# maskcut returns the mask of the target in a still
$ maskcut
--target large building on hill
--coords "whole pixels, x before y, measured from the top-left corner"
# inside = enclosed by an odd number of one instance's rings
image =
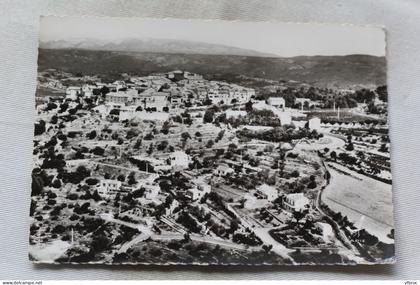
[[[107,103],[109,103],[122,106],[127,105],[133,105],[140,106],[145,109],[150,108],[154,108],[158,111],[162,111],[164,107],[168,106],[168,98],[169,94],[165,92],[159,92],[153,89],[154,88],[150,88],[140,93],[135,89],[131,89],[124,91],[111,92],[105,95]]]
[[[285,100],[284,98],[280,97],[270,97],[267,99],[267,103],[272,106],[278,108],[284,109],[286,107]]]

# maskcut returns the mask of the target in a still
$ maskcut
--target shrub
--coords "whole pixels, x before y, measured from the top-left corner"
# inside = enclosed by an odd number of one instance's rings
[[[94,139],[95,138],[97,134],[95,130],[93,130],[85,136],[89,139]]]
[[[209,123],[213,122],[214,117],[214,113],[215,113],[213,109],[210,108],[206,110],[204,114],[203,121],[205,123]]]
[[[313,189],[317,187],[317,185],[315,181],[311,181],[308,185],[309,190],[310,189]]]
[[[61,187],[61,183],[59,179],[55,179],[52,184],[52,187],[56,188],[60,188]]]
[[[104,154],[105,150],[103,148],[96,146],[95,148],[91,150],[92,153],[96,155],[102,156]]]
[[[85,180],[86,184],[87,184],[91,186],[98,184],[99,180],[94,178],[88,178]]]
[[[72,200],[78,200],[79,197],[78,194],[75,193],[71,193],[67,195],[67,199]]]
[[[291,177],[295,177],[295,178],[300,176],[300,175],[299,171],[295,170],[290,174]]]
[[[56,226],[55,226],[52,231],[51,233],[54,234],[60,234],[65,233],[63,232],[67,229],[62,225],[60,224]]]

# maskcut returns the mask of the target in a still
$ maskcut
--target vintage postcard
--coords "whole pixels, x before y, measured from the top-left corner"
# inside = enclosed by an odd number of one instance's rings
[[[29,249],[29,259],[38,263],[161,264],[228,265],[381,264],[394,262],[394,232],[387,108],[385,33],[382,28],[335,24],[182,20],[170,19],[43,17],[40,24],[38,82],[36,94]]]

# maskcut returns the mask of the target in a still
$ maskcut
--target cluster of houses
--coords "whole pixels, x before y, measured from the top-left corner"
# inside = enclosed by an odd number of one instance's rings
[[[200,106],[206,103],[217,104],[242,104],[252,101],[254,110],[270,110],[278,117],[282,125],[288,125],[293,123],[298,127],[305,127],[319,131],[321,127],[329,127],[322,124],[319,118],[306,119],[306,114],[296,109],[286,108],[286,103],[283,97],[271,97],[264,101],[254,100],[256,90],[234,84],[217,81],[209,81],[197,74],[179,70],[166,73],[139,77],[132,77],[127,81],[118,81],[108,84],[97,82],[93,85],[86,84],[80,87],[74,86],[67,87],[66,94],[66,99],[75,100],[79,97],[88,98],[92,97],[95,89],[99,90],[106,87],[108,92],[105,96],[105,104],[98,105],[95,109],[104,118],[108,116],[120,121],[134,118],[165,121],[169,118],[168,111],[175,109],[175,112],[186,107]],[[226,114],[228,118],[247,115],[245,111],[228,110]],[[314,103],[306,98],[296,98],[296,104]],[[113,109],[118,109],[118,113],[112,113]]]
[[[66,90],[66,99],[73,100],[77,100],[78,97],[89,98],[94,94],[95,90],[100,90],[106,86],[107,92],[105,96],[105,100],[106,104],[115,108],[119,108],[124,111],[127,106],[139,106],[143,109],[150,109],[154,111],[163,111],[180,107],[188,104],[189,106],[202,104],[207,100],[211,100],[211,104],[224,104],[247,103],[255,94],[255,90],[237,85],[218,81],[210,81],[206,80],[200,75],[184,71],[174,71],[166,73],[140,77],[132,77],[127,81],[117,81],[108,84],[97,82],[94,84],[86,84],[82,86],[69,86]]]
[[[316,117],[308,119],[304,113],[296,109],[286,108],[286,103],[283,97],[271,97],[264,101],[254,100],[256,90],[223,82],[206,80],[200,75],[188,72],[178,71],[173,71],[169,73],[132,77],[125,81],[118,81],[108,84],[98,82],[94,84],[86,84],[80,87],[71,86],[66,89],[66,98],[75,101],[79,98],[91,98],[105,89],[104,104],[99,104],[95,108],[103,117],[114,116],[120,121],[140,116],[145,119],[166,121],[169,117],[168,110],[186,107],[187,101],[191,106],[199,106],[210,100],[212,104],[242,104],[252,101],[254,110],[268,110],[273,112],[279,119],[282,125],[294,124],[300,127],[307,127],[314,130],[321,130],[321,120]],[[151,166],[157,172],[178,171],[187,170],[191,162],[190,156],[183,151],[176,151],[163,158],[139,157],[132,157]],[[246,195],[245,208],[256,208],[262,202],[272,202],[279,197],[278,189],[263,183],[252,194]],[[114,198],[117,194],[124,195],[135,190],[120,181],[111,179],[102,179],[97,187],[100,195],[107,198]],[[300,193],[286,195],[283,202],[284,208],[289,211],[302,211],[308,207],[310,200]],[[183,194],[195,201],[211,191],[210,181],[192,181],[192,187]],[[151,181],[147,181],[135,186],[136,189],[140,187],[144,189],[144,198],[155,202],[160,192],[159,185]],[[221,164],[213,172],[210,179],[216,179],[233,174],[234,170],[229,166]],[[226,110],[227,118],[247,115],[245,110]],[[309,104],[314,103],[303,98],[297,98],[295,104]]]
[[[160,186],[154,181],[158,174],[150,174],[149,178],[143,180],[133,188],[133,187],[125,185],[121,181],[112,179],[102,179],[97,186],[98,193],[103,197],[109,199],[114,199],[118,193],[120,195],[125,195],[137,189],[144,188],[143,198],[146,201],[155,202],[159,201],[159,196],[161,192]],[[183,192],[184,196],[196,202],[206,194],[211,193],[211,181],[234,174],[234,169],[225,164],[220,164],[209,177],[199,177],[191,180],[191,187]],[[253,191],[244,195],[245,200],[244,207],[251,210],[266,205],[267,202],[272,203],[279,198],[279,191],[273,186],[262,184]],[[310,200],[302,193],[292,193],[284,196],[282,200],[283,208],[290,213],[297,212],[302,212],[310,207]],[[178,171],[187,169],[191,160],[188,154],[182,151],[176,151],[168,156],[169,167]],[[148,161],[156,170],[162,165],[162,161],[157,159],[144,158],[136,157],[139,159],[148,159]],[[140,211],[134,216],[138,217],[145,211]]]

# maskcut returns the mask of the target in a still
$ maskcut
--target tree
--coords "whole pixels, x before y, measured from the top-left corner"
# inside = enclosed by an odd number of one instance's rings
[[[138,139],[137,139],[136,143],[135,143],[133,148],[137,150],[140,149],[142,143],[142,139],[140,138]]]
[[[290,175],[292,176],[290,177],[295,177],[296,178],[300,176],[300,174],[298,170],[294,170]]]
[[[127,131],[126,138],[127,139],[129,140],[133,138],[138,136],[139,132],[136,129],[132,128],[131,129]]]
[[[309,189],[313,189],[317,187],[316,181],[314,180],[313,180],[309,182],[308,187]]]
[[[107,86],[103,86],[100,90],[101,95],[102,95],[104,98],[106,94],[110,92],[109,88]]]
[[[166,149],[166,148],[169,144],[167,140],[163,140],[165,141],[161,141],[157,146],[157,150],[162,151]]]
[[[189,133],[187,132],[183,132],[181,135],[181,137],[183,141],[188,141],[186,140],[191,139],[191,137]]]
[[[258,237],[252,232],[252,233],[247,235],[239,233],[234,234],[232,240],[232,241],[236,243],[240,243],[245,244],[251,246],[256,246],[262,244],[262,242],[260,238]]]
[[[351,142],[349,142],[346,147],[346,150],[349,151],[353,151],[354,149],[353,143]]]
[[[45,121],[41,120],[39,122],[35,124],[35,127],[34,132],[35,136],[40,135],[45,132],[46,128],[45,127],[46,124]]]
[[[338,159],[337,158],[337,153],[334,151],[333,150],[330,154],[330,157],[334,160]]]
[[[138,189],[133,192],[132,193],[133,198],[139,198],[143,197],[144,193],[146,189],[143,187],[142,187]]]
[[[184,211],[182,211],[178,217],[176,221],[181,224],[185,227],[191,231],[195,233],[200,233],[202,228],[197,222],[195,219],[190,216],[191,215]]]
[[[391,229],[389,234],[386,236],[392,239],[394,239],[394,234],[395,236],[394,231],[394,229]]]
[[[55,114],[54,117],[53,115],[50,121],[51,124],[57,124],[58,120],[58,118]]]
[[[154,137],[155,136],[151,133],[150,133],[145,136],[144,137],[145,140],[152,140]]]
[[[237,229],[238,231],[239,226],[239,222],[237,220],[233,219],[232,218],[230,225],[230,230],[229,228],[230,233],[234,233]]]
[[[216,142],[221,140],[223,138],[225,131],[226,130],[221,130],[218,134],[217,139],[216,137]]]
[[[95,148],[91,150],[92,153],[96,155],[102,156],[104,154],[105,150],[102,148],[98,146],[95,147]]]
[[[41,176],[36,174],[33,171],[32,176],[32,189],[31,196],[36,196],[40,194],[43,189],[44,185],[44,184],[43,180]]]
[[[203,106],[204,105],[208,106],[212,104],[212,100],[207,97],[205,101],[203,102]]]
[[[46,109],[44,110],[49,111],[53,109],[56,109],[58,107],[55,103],[51,102],[50,101],[47,105]]]
[[[57,188],[57,189],[61,187],[61,183],[59,179],[55,179],[52,184],[52,187]]]
[[[57,112],[62,113],[66,111],[67,111],[68,107],[69,107],[68,103],[65,102],[60,105],[60,110]]]
[[[90,176],[90,172],[85,166],[81,165],[79,166],[78,166],[76,170],[76,174],[83,179],[89,176]]]
[[[293,214],[293,216],[296,220],[298,223],[304,216],[305,218],[305,213],[302,211],[294,211]]]
[[[165,134],[165,135],[169,133],[170,125],[171,124],[167,121],[165,121],[162,126],[161,133]]]
[[[135,172],[133,171],[129,174],[128,179],[128,183],[129,185],[133,185],[137,183],[136,179],[135,178]]]
[[[382,102],[386,102],[388,101],[388,97],[387,86],[385,85],[381,86],[378,86],[376,90],[377,93],[380,100],[384,101]]]
[[[102,251],[108,248],[110,241],[104,234],[100,234],[98,235],[94,235],[92,236],[93,238],[91,246],[91,251],[95,253],[101,252]]]
[[[100,201],[102,199],[97,190],[95,190],[92,196],[92,199],[95,199],[93,200],[97,202]]]
[[[93,130],[85,136],[89,139],[94,139],[95,138],[97,134],[95,130]]]
[[[385,143],[380,145],[382,146],[379,148],[380,153],[381,152],[388,152],[388,148],[387,148]]]
[[[253,106],[252,108],[253,103],[250,101],[249,101],[245,104],[245,108],[247,112],[247,113],[251,113],[253,109]]]
[[[214,141],[210,139],[207,143],[206,146],[207,148],[211,148],[214,144]]]
[[[273,247],[273,245],[269,244],[271,245],[265,245],[265,243],[262,247],[263,249],[266,253],[270,252]]]
[[[117,177],[117,179],[118,181],[123,182],[125,181],[125,176],[121,174]]]
[[[205,123],[209,123],[213,122],[214,118],[214,113],[215,115],[214,109],[210,108],[209,108],[205,111],[203,119],[204,124]]]
[[[149,146],[148,151],[147,149],[147,154],[150,155],[152,154],[154,150],[154,146],[152,142]]]

